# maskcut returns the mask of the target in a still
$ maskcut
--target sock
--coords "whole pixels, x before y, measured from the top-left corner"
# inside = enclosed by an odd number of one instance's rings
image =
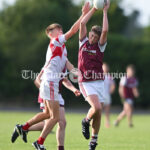
[[[30,126],[28,123],[27,123],[23,125],[22,128],[24,130],[28,130]]]
[[[58,146],[58,150],[64,150],[64,146]]]
[[[39,139],[37,141],[38,144],[43,145],[44,141],[45,141],[45,139],[41,137],[39,137]]]
[[[98,136],[99,135],[96,134],[92,135],[92,137],[91,142],[96,143],[98,138]]]
[[[86,122],[90,123],[91,119],[87,117],[85,118]]]

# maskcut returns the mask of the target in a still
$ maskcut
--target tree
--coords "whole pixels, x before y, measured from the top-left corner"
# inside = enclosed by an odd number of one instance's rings
[[[13,6],[9,6],[0,12],[0,26],[1,32],[0,37],[1,45],[0,50],[4,58],[8,61],[3,65],[1,70],[3,75],[4,80],[0,80],[0,86],[2,90],[3,94],[13,96],[20,94],[22,91],[26,91],[29,93],[33,93],[32,79],[30,82],[22,79],[21,74],[21,70],[32,70],[36,72],[40,71],[40,69],[44,63],[45,59],[45,55],[49,41],[45,34],[45,28],[50,24],[56,22],[60,23],[64,28],[64,32],[68,29],[72,23],[73,18],[69,15],[73,13],[75,8],[77,8],[73,6],[70,0],[43,0],[45,1],[37,0],[17,0]],[[76,18],[76,16],[73,17]]]

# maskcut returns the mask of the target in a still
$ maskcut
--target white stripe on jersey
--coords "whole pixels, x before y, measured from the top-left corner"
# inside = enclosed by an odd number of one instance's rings
[[[52,39],[48,47],[47,53],[46,56],[46,61],[44,67],[43,80],[58,82],[59,82],[61,73],[64,68],[66,64],[67,58],[67,51],[65,46],[64,43],[66,40],[65,41],[65,37],[64,35],[60,35],[58,38]]]

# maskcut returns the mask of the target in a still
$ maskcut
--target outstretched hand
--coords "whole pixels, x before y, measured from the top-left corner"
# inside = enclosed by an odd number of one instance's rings
[[[90,4],[91,3],[87,2],[83,5],[82,10],[82,14],[84,14],[84,15],[88,13],[90,9]]]

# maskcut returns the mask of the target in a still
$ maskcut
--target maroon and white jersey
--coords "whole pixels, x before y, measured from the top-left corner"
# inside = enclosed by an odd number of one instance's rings
[[[104,80],[104,78],[102,66],[103,62],[102,62],[104,55],[104,51],[106,46],[106,42],[102,47],[99,42],[95,44],[91,45],[90,46],[89,41],[87,37],[80,41],[79,44],[78,62],[78,68],[80,71],[79,82],[83,82],[99,80]]]
[[[124,95],[125,97],[123,98],[128,99],[126,98],[134,99],[133,89],[132,91],[132,89],[138,86],[138,82],[136,78],[134,77],[127,78],[126,76],[124,77],[122,77],[120,81],[120,86],[121,84],[124,88],[123,93],[124,91]]]
[[[50,81],[59,82],[60,78],[61,80],[61,75],[62,71],[64,68],[66,64],[67,58],[67,51],[64,43],[66,42],[65,37],[64,35],[60,35],[56,38],[53,38],[50,42],[50,44],[49,44],[46,56],[46,60],[43,71],[44,69],[42,80]]]

